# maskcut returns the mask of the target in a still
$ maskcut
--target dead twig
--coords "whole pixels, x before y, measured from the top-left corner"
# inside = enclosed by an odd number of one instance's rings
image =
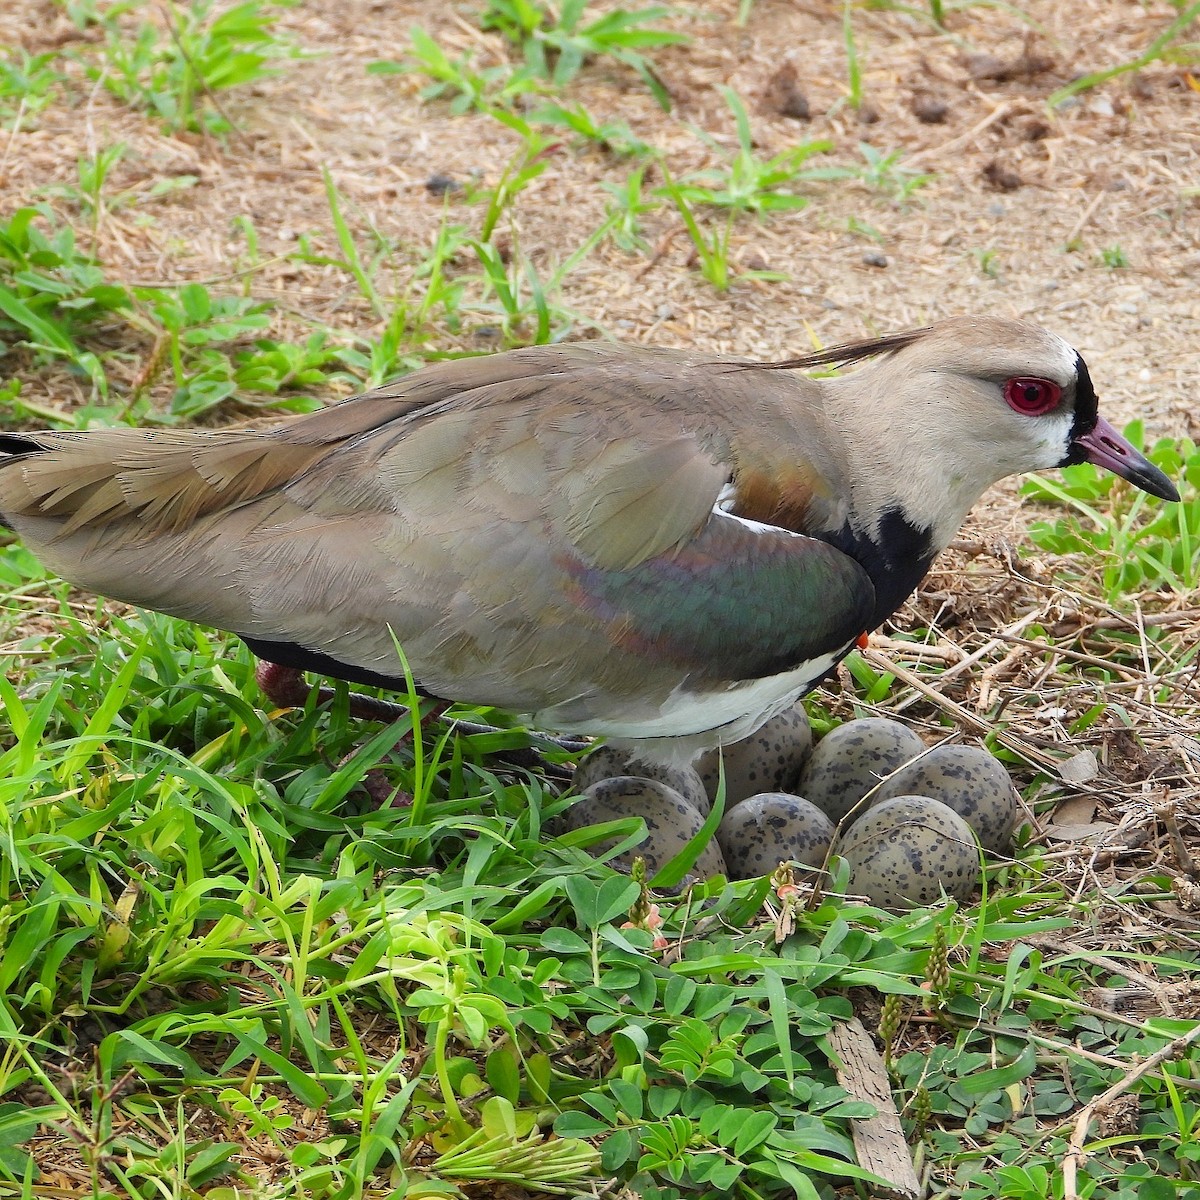
[[[964,133],[936,147],[914,153],[905,159],[905,165],[910,167],[927,159],[934,159],[967,145],[980,133],[1006,116],[1014,109],[1015,103],[1005,100],[995,108],[986,116]]]

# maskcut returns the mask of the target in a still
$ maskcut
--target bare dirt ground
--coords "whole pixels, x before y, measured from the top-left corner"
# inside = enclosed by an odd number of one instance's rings
[[[1110,417],[1144,416],[1155,431],[1198,434],[1189,388],[1200,365],[1200,310],[1193,288],[1200,257],[1200,94],[1183,68],[1160,63],[1089,93],[1051,116],[1042,100],[1076,74],[1134,59],[1176,13],[1168,4],[1030,2],[1023,9],[1042,32],[1002,11],[981,7],[951,16],[952,39],[897,13],[857,11],[854,21],[865,84],[862,116],[848,106],[840,4],[758,0],[740,28],[733,0],[714,0],[673,22],[692,42],[654,56],[675,107],[664,115],[634,73],[604,62],[586,70],[572,92],[598,116],[625,118],[640,137],[667,150],[675,175],[716,164],[693,127],[732,147],[732,119],[718,89],[728,84],[747,100],[762,158],[802,140],[831,139],[830,163],[861,165],[860,140],[936,177],[903,206],[856,180],[811,185],[808,210],[739,222],[732,242],[739,262],[786,272],[788,281],[740,285],[721,296],[688,267],[689,242],[670,211],[649,214],[646,233],[657,250],[651,263],[604,245],[567,281],[564,302],[619,337],[780,358],[808,346],[810,331],[825,343],[963,313],[994,311],[1040,320],[1072,339],[1090,361]],[[518,147],[517,137],[494,120],[420,102],[417,76],[368,76],[366,63],[405,54],[410,27],[422,26],[449,50],[479,49],[483,66],[509,54],[500,38],[478,31],[472,4],[349,1],[338,5],[300,5],[282,19],[315,58],[290,65],[278,79],[225,95],[222,104],[242,130],[227,141],[163,133],[157,123],[92,86],[80,106],[55,105],[0,146],[0,202],[6,210],[31,201],[47,186],[74,181],[77,156],[121,140],[131,147],[110,183],[115,191],[179,173],[199,175],[197,187],[111,215],[101,230],[101,257],[118,276],[141,282],[220,278],[245,264],[231,218],[244,213],[259,230],[262,257],[288,254],[307,231],[333,250],[320,167],[331,170],[354,222],[423,249],[441,218],[442,205],[423,186],[436,173],[493,182]],[[562,148],[520,201],[521,244],[536,260],[562,261],[600,221],[608,198],[599,181],[622,182],[629,167],[598,150]],[[344,278],[287,262],[254,278],[254,291],[308,314],[353,310],[359,303]],[[86,39],[49,0],[10,0],[0,15],[0,42],[36,53]],[[789,62],[813,116],[805,122],[781,116],[776,71]],[[1126,252],[1128,268],[1107,269],[1096,256],[1114,245]],[[48,403],[63,403],[62,380],[49,375],[40,384]],[[941,123],[924,124],[912,110],[945,105]],[[847,231],[851,217],[879,232],[881,243]]]

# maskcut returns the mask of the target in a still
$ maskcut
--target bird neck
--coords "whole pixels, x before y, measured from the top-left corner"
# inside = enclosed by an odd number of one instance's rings
[[[826,539],[856,559],[870,575],[877,595],[872,627],[882,624],[915,591],[938,553],[956,536],[966,516],[988,485],[1006,473],[1003,467],[980,456],[963,456],[963,447],[953,441],[954,430],[931,425],[929,409],[921,403],[897,407],[896,396],[924,394],[919,386],[897,387],[895,377],[867,367],[850,376],[827,379],[828,426],[839,440],[848,501],[842,525]]]

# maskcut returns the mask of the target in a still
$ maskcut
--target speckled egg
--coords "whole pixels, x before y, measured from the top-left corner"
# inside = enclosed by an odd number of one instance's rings
[[[638,847],[611,860],[610,864],[620,870],[630,871],[633,858],[639,855],[645,859],[648,875],[652,876],[675,856],[703,825],[704,816],[677,792],[661,783],[639,777],[619,776],[595,782],[583,792],[581,799],[564,814],[564,822],[570,830],[621,818],[640,817],[646,822],[647,838]],[[726,874],[726,866],[718,843],[714,838],[702,851],[690,873],[691,877],[702,879]],[[613,838],[590,849],[598,855],[617,843]]]
[[[1010,851],[1013,829],[1017,814],[1017,793],[1004,766],[985,750],[961,745],[942,745],[931,750],[922,758],[905,766],[879,789],[877,804],[897,796],[914,794],[931,797],[944,803],[965,819],[975,832],[985,850],[1002,854]]]
[[[912,730],[898,722],[886,719],[864,718],[847,722],[833,729],[819,742],[801,776],[796,790],[815,804],[837,825],[880,780],[924,750],[924,744]]]
[[[573,778],[573,789],[581,793],[593,784],[602,780],[622,776],[631,776],[648,779],[661,783],[677,792],[705,816],[711,809],[711,803],[700,776],[690,767],[674,768],[631,757],[627,752],[607,745],[601,745],[589,753],[576,766]]]
[[[945,804],[926,796],[897,796],[872,808],[852,824],[833,849],[846,860],[851,866],[850,893],[866,896],[873,905],[897,911],[938,902],[942,892],[962,902],[970,899],[980,879],[980,864],[974,834],[965,820]]]
[[[835,832],[834,824],[817,807],[801,797],[781,792],[767,792],[750,797],[725,812],[716,835],[732,879],[745,879],[770,873],[782,862],[794,862],[819,867],[824,861]]]
[[[710,800],[716,799],[720,765],[723,756],[726,785],[726,807],[737,804],[754,795],[769,792],[794,792],[801,772],[812,751],[812,733],[804,707],[799,703],[770,720],[751,736],[718,750],[707,751],[697,762],[696,767]]]

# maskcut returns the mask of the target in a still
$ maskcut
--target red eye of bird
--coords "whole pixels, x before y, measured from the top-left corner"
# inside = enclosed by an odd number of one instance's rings
[[[1004,398],[1013,410],[1026,415],[1040,415],[1049,411],[1059,403],[1062,393],[1061,387],[1049,379],[1018,377],[1007,380],[1003,387]]]

